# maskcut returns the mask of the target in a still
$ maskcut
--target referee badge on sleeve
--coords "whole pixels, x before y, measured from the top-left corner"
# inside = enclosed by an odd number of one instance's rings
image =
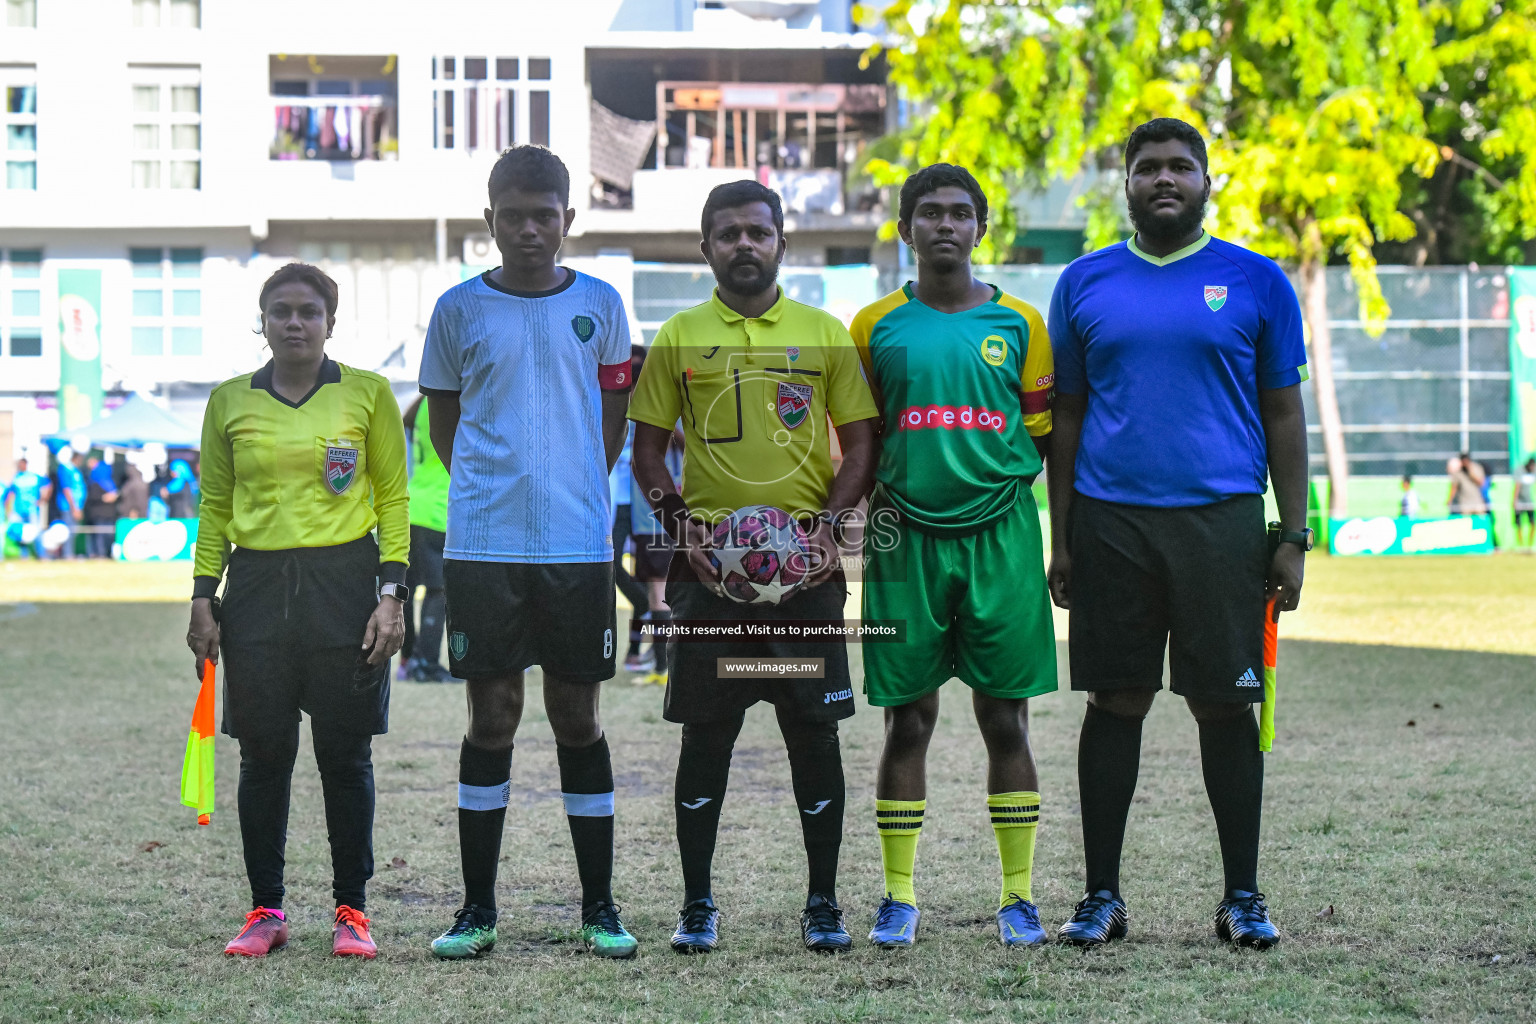
[[[342,495],[355,481],[359,453],[358,449],[349,447],[327,446],[323,477],[328,488],[336,495]]]

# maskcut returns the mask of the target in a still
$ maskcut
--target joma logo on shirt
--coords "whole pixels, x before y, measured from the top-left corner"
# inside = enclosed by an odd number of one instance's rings
[[[909,407],[901,412],[898,422],[898,429],[905,430],[936,429],[969,429],[1003,431],[1007,425],[1007,419],[1004,413],[964,406],[946,406],[931,405],[924,407]]]

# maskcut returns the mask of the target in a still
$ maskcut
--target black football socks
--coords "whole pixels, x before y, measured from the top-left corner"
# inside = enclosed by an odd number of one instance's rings
[[[794,793],[801,823],[808,864],[808,895],[821,894],[831,897],[835,894],[845,806],[845,784],[836,722],[791,721],[781,716],[779,720],[786,744]]]
[[[499,750],[487,750],[472,745],[466,736],[461,746],[458,796],[461,861],[465,884],[465,903],[492,910],[496,907],[495,886],[502,835],[510,790],[510,767],[513,749],[511,745]]]
[[[563,799],[583,893],[583,911],[612,902],[611,886],[614,846],[614,787],[609,747],[604,735],[586,747],[574,747],[557,744],[557,754]]]
[[[1119,896],[1119,870],[1128,813],[1138,780],[1143,720],[1117,716],[1088,703],[1080,738],[1078,766],[1086,872],[1086,891],[1091,893],[1107,890]]]
[[[1231,897],[1234,891],[1256,892],[1264,770],[1263,755],[1259,748],[1258,726],[1252,707],[1232,717],[1198,722],[1203,775],[1217,828],[1223,863],[1227,897]]]
[[[744,720],[744,712],[722,721],[684,724],[675,784],[676,827],[685,891],[684,904],[712,897],[712,862],[723,800],[726,792],[733,749]]]

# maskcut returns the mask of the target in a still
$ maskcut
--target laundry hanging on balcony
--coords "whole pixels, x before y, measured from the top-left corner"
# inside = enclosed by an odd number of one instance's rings
[[[284,102],[275,108],[275,130],[270,157],[279,160],[377,160],[392,154],[395,135],[395,108],[393,102],[381,97],[283,97]]]
[[[640,168],[656,133],[656,123],[651,120],[641,121],[629,119],[610,110],[594,100],[591,104],[590,131],[590,172],[597,178],[627,192],[632,189],[634,172]]]

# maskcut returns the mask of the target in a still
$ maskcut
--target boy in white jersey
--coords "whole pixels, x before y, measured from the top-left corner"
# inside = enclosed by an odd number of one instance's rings
[[[432,943],[435,955],[456,960],[488,952],[496,942],[495,878],[510,785],[511,748],[523,707],[523,671],[541,665],[545,708],[556,740],[563,795],[583,891],[582,935],[597,955],[628,958],[637,950],[612,901],[613,785],[608,746],[598,718],[598,686],[615,674],[615,608],[607,476],[622,450],[631,380],[629,323],[613,287],[554,262],[575,214],[568,206],[569,174],[560,159],[542,146],[520,146],[505,152],[490,173],[486,220],[502,256],[502,266],[452,288],[439,299],[428,329],[419,383],[427,398],[432,444],[451,474],[444,570],[448,607],[450,670],[467,681],[469,726],[460,751],[459,830],[466,899],[451,928]]]

